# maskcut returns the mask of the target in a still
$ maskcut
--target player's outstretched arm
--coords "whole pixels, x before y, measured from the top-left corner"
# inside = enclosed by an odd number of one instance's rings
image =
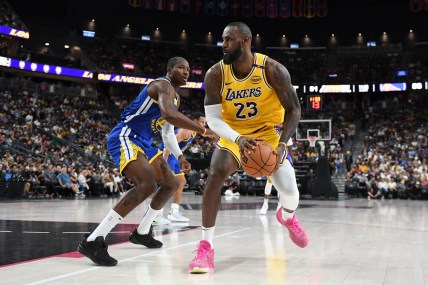
[[[154,85],[154,93],[156,93],[153,97],[157,98],[162,115],[163,118],[168,122],[177,127],[195,131],[205,135],[209,131],[204,128],[200,126],[180,112],[176,109],[174,105],[174,101],[176,94],[174,89],[168,82],[164,81],[157,81]]]

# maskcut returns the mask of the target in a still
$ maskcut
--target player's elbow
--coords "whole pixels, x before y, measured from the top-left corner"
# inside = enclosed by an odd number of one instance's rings
[[[176,116],[171,112],[162,112],[162,118],[166,120],[168,122],[174,125],[175,120],[177,116]]]

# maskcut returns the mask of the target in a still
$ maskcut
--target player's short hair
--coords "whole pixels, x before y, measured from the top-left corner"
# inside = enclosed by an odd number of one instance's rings
[[[205,117],[205,114],[201,112],[196,112],[192,115],[192,119],[195,120],[197,120],[201,117]]]
[[[241,35],[246,36],[248,36],[251,40],[252,36],[252,33],[250,29],[247,24],[246,24],[242,22],[234,22],[230,23],[226,26],[236,26]]]
[[[172,68],[176,65],[179,60],[183,60],[188,61],[185,58],[181,57],[172,57],[172,58],[168,60],[167,64],[167,68]]]

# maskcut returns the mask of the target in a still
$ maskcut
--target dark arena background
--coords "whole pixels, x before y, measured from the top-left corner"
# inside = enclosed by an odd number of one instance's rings
[[[282,0],[160,0],[156,1],[130,0],[100,1],[0,0],[0,272],[2,284],[327,284],[428,284],[428,178],[427,147],[428,119],[428,1],[424,0]],[[302,249],[295,246],[275,217],[278,201],[277,192],[274,187],[269,200],[263,200],[267,178],[253,178],[239,168],[224,183],[214,239],[216,254],[215,272],[198,275],[188,274],[188,266],[201,235],[203,193],[215,142],[198,134],[183,153],[192,166],[180,203],[180,212],[190,220],[181,222],[167,220],[172,199],[164,206],[163,219],[154,223],[154,236],[165,244],[161,249],[150,249],[129,243],[128,237],[144,216],[151,199],[146,200],[113,229],[106,239],[110,254],[120,261],[116,267],[99,267],[75,250],[85,234],[93,231],[108,212],[134,185],[127,177],[121,175],[106,149],[107,136],[120,119],[121,112],[152,79],[166,75],[166,63],[171,57],[180,56],[188,59],[191,70],[187,85],[179,89],[181,112],[190,117],[196,112],[204,112],[204,77],[209,68],[222,59],[222,33],[227,24],[236,21],[247,23],[253,33],[252,51],[267,55],[287,67],[301,104],[301,118],[290,147],[300,195],[298,216],[310,239],[308,247]],[[59,186],[59,173],[68,173],[78,192]],[[163,139],[159,135],[151,143],[157,147]],[[264,201],[268,201],[267,213],[260,212]]]

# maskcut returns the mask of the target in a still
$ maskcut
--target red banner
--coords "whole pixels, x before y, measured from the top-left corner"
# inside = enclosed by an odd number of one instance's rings
[[[266,13],[267,17],[271,18],[275,18],[278,17],[278,0],[267,0]]]
[[[235,15],[235,17],[240,15],[240,0],[232,0],[232,3],[230,8],[231,8],[232,14],[234,17]]]
[[[189,0],[180,0],[180,12],[185,13],[189,13],[191,10],[191,1]]]
[[[255,16],[258,17],[264,17],[265,15],[265,11],[266,5],[265,0],[255,0]]]
[[[303,0],[292,0],[292,16],[297,18],[302,17],[303,13]]]
[[[317,0],[317,4],[316,11],[317,9],[316,16],[319,17],[323,17],[327,16],[327,0]]]
[[[291,0],[279,0],[279,16],[283,18],[287,18],[290,17],[291,13]]]
[[[250,17],[253,16],[253,0],[243,0],[242,3],[242,16],[246,17]]]
[[[192,1],[194,2],[193,7],[194,5],[194,13],[197,15],[199,15],[201,11],[202,5],[203,5],[201,0],[195,0],[197,1]]]
[[[177,10],[178,2],[177,4],[178,0],[168,0],[167,5],[167,9],[172,12],[176,11]]]
[[[311,18],[315,17],[315,12],[316,8],[315,1],[317,0],[304,0],[304,13],[303,13],[305,18]]]

